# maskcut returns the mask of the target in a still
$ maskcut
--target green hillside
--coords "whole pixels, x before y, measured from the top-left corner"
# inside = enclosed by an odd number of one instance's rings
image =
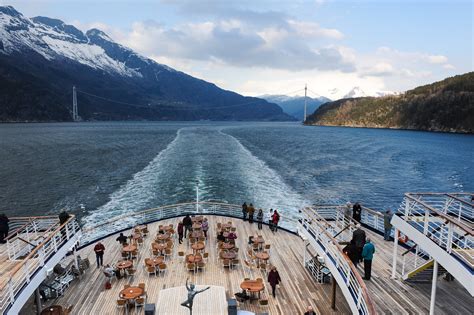
[[[474,71],[464,74],[448,78],[444,80],[410,90],[400,95],[381,97],[368,97],[349,99],[344,99],[324,104],[307,118],[306,125],[324,125],[339,126],[407,129],[467,133],[474,133]]]

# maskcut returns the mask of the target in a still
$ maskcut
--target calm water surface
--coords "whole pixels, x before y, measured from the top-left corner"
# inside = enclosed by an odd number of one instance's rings
[[[245,200],[263,208],[275,207],[281,209],[284,215],[291,216],[303,205],[318,203],[338,203],[357,200],[375,209],[396,208],[406,191],[474,191],[474,136],[423,132],[329,127],[306,127],[293,123],[169,123],[116,122],[112,123],[46,124],[0,124],[0,210],[10,215],[37,215],[55,213],[65,206],[82,217],[85,222],[96,222],[116,215],[162,205],[195,200],[195,185],[199,186],[201,200],[216,200],[240,204]],[[82,203],[86,210],[79,210]]]

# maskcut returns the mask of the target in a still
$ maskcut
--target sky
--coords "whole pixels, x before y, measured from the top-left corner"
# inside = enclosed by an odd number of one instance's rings
[[[172,0],[152,1],[118,1],[42,0],[18,1],[0,0],[0,5],[11,5],[29,18],[40,15],[60,19],[85,31],[91,28],[100,28],[116,41],[156,61],[241,94],[254,96],[270,94],[303,95],[302,90],[307,83],[310,96],[324,95],[333,98],[341,97],[356,85],[369,94],[378,91],[395,91],[400,92],[454,75],[474,71],[473,53],[473,0],[408,0],[390,1],[386,0],[358,1],[319,0],[249,1]]]

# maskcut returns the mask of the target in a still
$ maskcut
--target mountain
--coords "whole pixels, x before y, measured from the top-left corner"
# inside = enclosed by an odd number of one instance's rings
[[[305,99],[304,96],[298,96],[274,95],[264,95],[259,97],[273,103],[278,104],[282,108],[284,112],[296,118],[301,121],[303,121],[304,111],[304,103]],[[307,97],[307,115],[313,112],[322,104],[331,100],[327,98],[320,95],[320,97],[316,98]]]
[[[284,113],[279,106],[255,97],[245,97],[236,93],[222,89],[211,83],[198,79],[142,56],[115,42],[103,32],[94,28],[84,33],[73,26],[66,24],[60,20],[44,17],[27,18],[10,6],[0,6],[0,83],[0,121],[71,121],[72,85],[77,86],[79,115],[86,120],[294,120],[294,118]]]
[[[392,95],[398,94],[396,92],[388,91],[379,91],[381,90],[371,92],[369,93],[363,90],[359,87],[355,87],[352,89],[342,97],[342,99],[349,98],[367,97],[369,96],[378,97]],[[332,98],[336,100],[340,98]]]
[[[379,97],[367,97],[343,99],[325,104],[318,108],[307,120],[307,125],[323,125],[378,128],[391,128],[436,131],[467,133],[474,133],[474,71],[448,78],[444,80],[410,90],[402,94]]]

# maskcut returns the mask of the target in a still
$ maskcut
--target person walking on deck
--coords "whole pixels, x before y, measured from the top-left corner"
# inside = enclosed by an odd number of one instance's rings
[[[248,207],[245,201],[243,205],[242,204],[242,209],[243,221],[246,221],[248,211]]]
[[[207,239],[207,233],[209,229],[208,221],[207,218],[204,218],[204,219],[201,226],[203,232],[206,239]]]
[[[184,237],[186,238],[188,236],[188,232],[192,230],[192,220],[189,214],[187,214],[183,220],[183,224],[185,229]]]
[[[272,294],[275,299],[276,295],[276,287],[281,281],[280,275],[279,274],[275,266],[274,265],[271,269],[271,270],[268,275],[268,281],[270,284],[272,288]]]
[[[361,261],[362,261],[362,251],[366,241],[366,236],[365,231],[362,230],[360,224],[356,224],[356,229],[353,233],[353,239],[357,248],[358,254],[358,260]]]
[[[117,241],[122,245],[126,244],[127,242],[127,238],[123,233],[119,233],[121,234],[117,237],[116,241]]]
[[[273,209],[270,209],[269,213],[267,214],[266,219],[269,225],[270,230],[273,231],[274,227],[273,226]]]
[[[99,268],[101,266],[103,266],[103,257],[105,249],[104,245],[100,242],[99,242],[95,245],[94,250],[94,251],[96,255],[97,268]]]
[[[8,235],[9,229],[9,220],[8,218],[4,213],[0,214],[0,243],[2,244],[6,243],[6,239]]]
[[[392,226],[391,222],[392,216],[391,210],[389,208],[384,214],[384,240],[386,241],[390,241],[390,237]]]
[[[316,311],[315,313],[312,307],[313,306],[308,306],[305,313],[303,314],[306,315],[316,315]]]
[[[179,244],[182,244],[183,239],[184,227],[183,223],[181,220],[178,224],[177,229],[178,234],[178,238]]]
[[[273,232],[277,232],[278,228],[278,224],[280,220],[280,216],[278,212],[277,213],[277,209],[275,209],[275,210],[272,217],[273,228]]]
[[[370,280],[371,278],[371,269],[373,257],[373,255],[375,252],[375,248],[373,244],[371,242],[369,238],[368,237],[365,245],[364,245],[362,253],[362,256],[364,260],[364,279],[366,280]]]
[[[352,211],[353,219],[358,222],[362,221],[361,220],[361,214],[362,210],[361,205],[357,202],[356,202],[353,207]]]
[[[258,229],[261,230],[262,228],[263,214],[263,210],[261,209],[260,208],[257,214],[257,217],[256,217],[258,224]]]
[[[255,209],[252,203],[250,203],[250,204],[247,210],[248,210],[248,213],[249,223],[253,223],[253,219],[255,211]]]

